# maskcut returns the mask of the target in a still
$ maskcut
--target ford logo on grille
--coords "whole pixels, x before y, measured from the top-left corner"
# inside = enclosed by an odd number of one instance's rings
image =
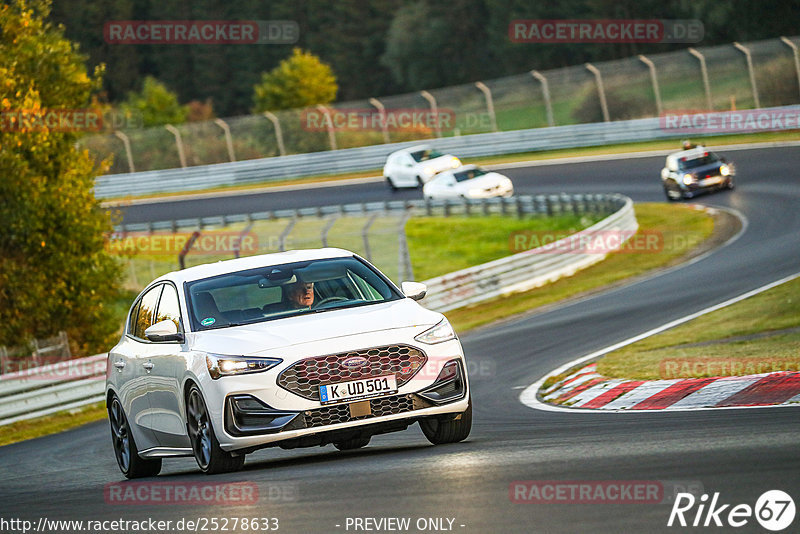
[[[368,359],[360,356],[351,357],[346,359],[342,361],[342,366],[349,368],[355,368],[362,367],[368,363]]]

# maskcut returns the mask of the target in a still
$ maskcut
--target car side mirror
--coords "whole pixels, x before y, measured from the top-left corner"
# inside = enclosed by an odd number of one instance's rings
[[[182,332],[179,332],[175,324],[172,320],[164,320],[152,325],[145,330],[145,337],[149,340],[154,342],[173,341],[184,342],[184,336]]]
[[[427,292],[427,288],[425,284],[417,282],[404,281],[406,282],[402,282],[401,287],[404,296],[413,300],[418,301],[424,298]]]

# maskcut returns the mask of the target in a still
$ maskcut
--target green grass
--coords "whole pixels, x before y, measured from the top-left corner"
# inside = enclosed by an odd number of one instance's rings
[[[639,253],[621,252],[610,254],[605,260],[571,276],[532,290],[503,297],[480,304],[447,312],[447,316],[458,332],[462,333],[477,327],[549,304],[605,287],[659,268],[678,262],[712,234],[714,225],[712,217],[706,213],[685,205],[672,205],[657,203],[636,204],[635,209],[640,228],[638,232],[660,233],[663,237],[664,248],[660,251]]]
[[[107,413],[104,401],[79,409],[65,411],[50,415],[18,422],[3,426],[0,435],[0,446],[64,431],[85,424],[107,418]]]
[[[800,328],[800,278],[787,283],[654,336],[648,338],[608,354],[598,361],[598,372],[608,377],[637,379],[647,379],[742,375],[779,370],[800,370],[800,332],[791,329]],[[707,343],[701,346],[690,346],[698,343]],[[751,339],[740,338],[753,335]]]
[[[520,219],[512,217],[493,216],[485,217],[416,217],[409,220],[406,226],[406,231],[415,279],[424,280],[508,256],[515,252],[510,249],[509,237],[516,232],[535,231],[569,232],[573,233],[592,225],[601,218],[596,215],[587,215],[581,216],[570,215]]]

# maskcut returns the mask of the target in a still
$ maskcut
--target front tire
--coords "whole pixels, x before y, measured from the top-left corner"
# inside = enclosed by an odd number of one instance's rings
[[[472,405],[470,399],[467,410],[461,414],[460,419],[441,419],[435,416],[420,421],[420,426],[425,436],[432,444],[436,445],[448,443],[454,443],[462,441],[468,437],[471,430],[472,420]]]
[[[386,178],[387,184],[391,192],[395,192],[399,189],[398,188],[393,181],[389,176],[384,177]]]
[[[669,202],[674,202],[682,199],[683,197],[682,193],[678,190],[673,190],[668,187],[664,184],[664,192],[666,197]]]
[[[417,176],[416,178],[417,182],[417,186],[420,190],[421,189],[423,188],[425,184],[421,177]]]
[[[215,474],[236,471],[242,468],[245,460],[245,455],[234,455],[221,449],[215,434],[205,402],[199,389],[196,385],[192,385],[187,396],[187,428],[195,458],[199,467],[204,474]]]
[[[126,416],[117,395],[113,395],[107,407],[111,429],[113,447],[118,465],[124,476],[129,479],[155,476],[159,474],[162,466],[162,458],[144,459],[140,457]]]

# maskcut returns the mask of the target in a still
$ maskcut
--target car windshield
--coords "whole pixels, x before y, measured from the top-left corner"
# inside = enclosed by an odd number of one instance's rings
[[[487,174],[487,171],[477,167],[475,168],[452,173],[453,174],[457,182],[462,182],[476,178],[483,175]]]
[[[385,302],[403,298],[385,277],[356,257],[315,260],[270,266],[225,274],[187,283],[187,296],[193,330],[198,331],[228,327],[273,320],[287,317]]]
[[[429,160],[437,158],[444,155],[436,150],[430,149],[418,151],[410,153],[411,155],[416,162],[420,162]]]
[[[711,152],[706,152],[695,158],[689,159],[682,157],[678,161],[679,169],[683,170],[695,168],[711,164],[721,162],[717,156],[717,155]]]

